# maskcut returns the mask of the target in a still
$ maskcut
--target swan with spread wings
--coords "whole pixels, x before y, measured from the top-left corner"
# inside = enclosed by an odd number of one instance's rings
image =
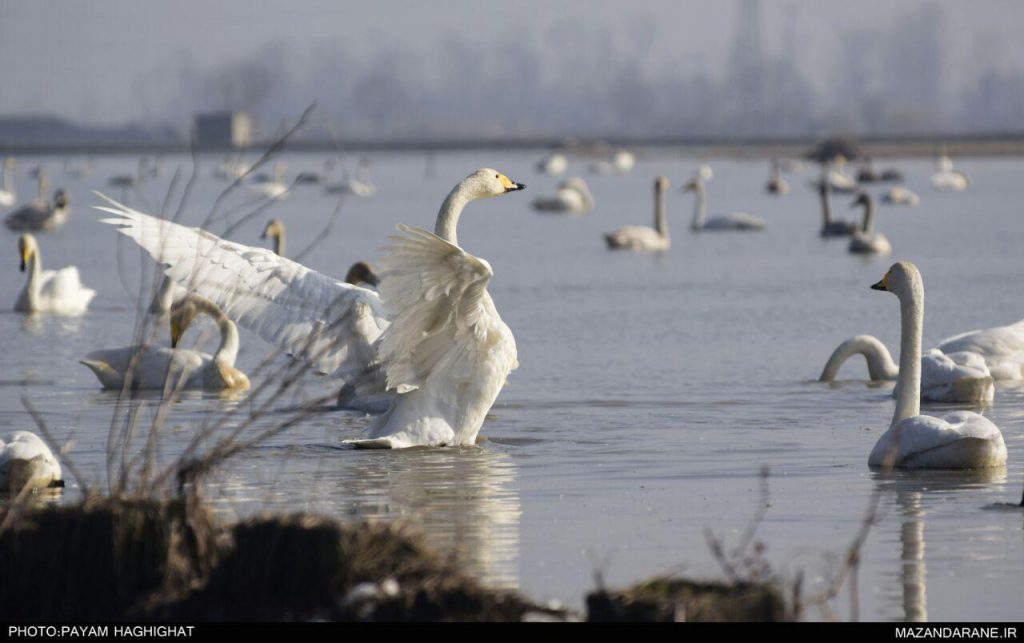
[[[485,417],[509,375],[518,366],[514,337],[498,314],[486,287],[494,273],[486,261],[469,254],[458,245],[456,226],[463,210],[470,201],[524,189],[496,170],[482,168],[460,181],[445,199],[438,214],[434,233],[400,224],[382,261],[381,294],[331,278],[266,250],[226,241],[204,230],[186,227],[140,213],[104,197],[111,206],[99,208],[117,216],[105,220],[147,250],[173,280],[214,302],[230,318],[313,365],[348,382],[373,369],[380,373],[387,391],[393,395],[387,410],[370,425],[367,439],[349,441],[359,448],[473,445]]]

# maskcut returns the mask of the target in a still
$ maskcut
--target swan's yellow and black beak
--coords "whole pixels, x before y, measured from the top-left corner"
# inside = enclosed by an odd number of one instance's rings
[[[882,291],[888,291],[888,283],[889,273],[886,273],[882,280],[870,286],[871,289]]]
[[[502,174],[498,177],[504,188],[506,193],[525,189],[527,185],[512,181],[506,176]]]
[[[20,248],[20,263],[19,268],[21,272],[25,272],[27,268],[27,264],[29,260],[30,256],[30,252],[26,244],[22,244]]]

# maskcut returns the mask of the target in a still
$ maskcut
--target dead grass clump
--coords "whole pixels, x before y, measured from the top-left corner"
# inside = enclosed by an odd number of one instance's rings
[[[715,581],[702,582],[676,578],[656,578],[623,590],[599,590],[587,595],[588,622],[668,622],[679,621],[702,622],[764,622],[793,620],[781,591],[771,584],[743,582],[728,583]]]
[[[427,548],[418,534],[394,525],[366,523],[343,525],[328,519],[305,515],[277,517],[265,516],[240,523],[232,529],[232,543],[205,584],[176,605],[167,605],[162,617],[196,620],[304,620],[308,619],[392,621],[482,620],[517,620],[536,607],[514,594],[486,589]]]
[[[0,550],[4,579],[0,586],[0,620],[43,621],[114,620],[137,614],[151,596],[181,594],[213,565],[215,556],[215,532],[206,510],[186,506],[184,501],[163,502],[149,499],[105,498],[88,500],[77,506],[47,508],[21,513],[0,532]]]

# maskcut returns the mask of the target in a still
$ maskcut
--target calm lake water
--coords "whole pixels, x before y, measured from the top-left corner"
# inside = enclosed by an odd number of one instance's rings
[[[988,504],[1020,500],[1024,467],[1024,387],[1000,384],[988,415],[1002,429],[1010,452],[1009,467],[983,474],[877,473],[867,468],[867,455],[892,418],[892,385],[868,386],[862,360],[845,365],[838,387],[814,382],[834,346],[851,335],[874,334],[898,353],[899,307],[895,296],[869,290],[895,260],[911,260],[920,267],[926,287],[925,348],[957,332],[1015,322],[1023,317],[1024,159],[965,159],[957,163],[974,181],[966,193],[935,192],[930,188],[931,160],[893,160],[923,200],[920,208],[879,207],[876,226],[894,245],[893,257],[865,258],[847,254],[845,240],[820,240],[818,198],[807,186],[816,169],[788,175],[794,191],[784,198],[766,195],[767,162],[707,159],[716,174],[708,187],[709,213],[744,210],[767,219],[764,233],[691,235],[692,195],[678,192],[697,167],[696,159],[664,153],[640,160],[630,176],[587,176],[598,208],[579,218],[534,214],[529,200],[552,192],[559,179],[536,174],[532,165],[541,154],[483,151],[437,155],[431,177],[423,154],[381,154],[374,157],[375,198],[345,200],[329,235],[322,234],[338,201],[315,186],[301,186],[233,231],[232,240],[254,245],[271,216],[286,223],[290,256],[321,238],[302,263],[340,278],[355,259],[375,260],[397,222],[431,229],[440,202],[455,183],[479,166],[491,166],[528,185],[528,191],[470,205],[460,222],[459,243],[494,266],[491,296],[516,337],[520,362],[484,426],[479,447],[390,452],[349,450],[341,440],[357,437],[371,419],[358,413],[325,409],[228,462],[211,480],[206,493],[226,519],[271,510],[410,521],[489,583],[579,607],[597,572],[612,586],[664,572],[720,576],[705,535],[708,529],[734,547],[760,506],[761,469],[769,467],[769,505],[758,533],[772,568],[791,580],[802,573],[807,593],[825,586],[861,525],[872,493],[881,491],[878,519],[865,542],[859,576],[860,619],[1019,620],[1024,579],[1024,512],[986,510]],[[20,398],[38,406],[56,438],[72,441],[67,457],[93,486],[108,484],[107,440],[117,402],[77,360],[93,349],[131,344],[140,282],[149,285],[152,264],[92,211],[96,189],[121,199],[107,178],[136,170],[136,157],[94,159],[91,178],[63,178],[61,158],[44,159],[54,185],[67,187],[75,211],[61,231],[39,235],[44,268],[78,265],[85,283],[100,292],[84,317],[26,319],[10,311],[25,276],[17,271],[16,234],[0,231],[8,262],[0,283],[0,432],[34,428]],[[224,436],[255,403],[197,394],[174,404],[159,443],[163,463],[180,453],[205,422]],[[663,255],[608,252],[600,234],[626,224],[651,224],[653,178],[661,173],[673,179],[668,204],[674,247]],[[188,157],[164,157],[161,176],[124,196],[133,207],[156,214],[177,167],[187,177],[193,167]],[[226,184],[211,177],[220,156],[203,157],[183,220],[198,225]],[[290,417],[299,401],[332,390],[322,379],[283,397],[255,425],[266,429]],[[244,330],[239,365],[257,384],[265,378],[253,372],[274,348]],[[322,156],[284,154],[290,173],[321,168]],[[35,159],[21,159],[15,183],[22,198],[36,192],[26,171]],[[234,222],[253,208],[242,191],[225,199]],[[848,196],[834,195],[833,212],[852,219]],[[851,616],[847,591],[833,604],[840,618]],[[81,490],[72,482],[61,501],[74,502]],[[150,397],[142,416],[146,426],[158,402]],[[222,217],[208,227],[219,234],[228,227]]]

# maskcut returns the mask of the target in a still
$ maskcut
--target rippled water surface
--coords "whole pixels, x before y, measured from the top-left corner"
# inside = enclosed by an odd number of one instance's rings
[[[552,190],[557,180],[533,172],[534,154],[493,151],[437,155],[431,177],[423,155],[380,154],[374,158],[375,198],[345,200],[329,235],[323,235],[337,201],[316,187],[302,187],[234,229],[232,240],[255,245],[270,216],[286,222],[290,255],[323,238],[302,262],[340,278],[355,259],[373,260],[398,221],[429,229],[449,187],[478,166],[492,166],[529,185],[528,191],[470,205],[461,221],[460,244],[490,262],[496,273],[489,290],[517,340],[520,362],[488,418],[479,447],[388,452],[348,450],[341,440],[359,436],[369,417],[326,408],[231,460],[212,479],[207,493],[225,517],[249,515],[264,509],[411,521],[490,583],[579,606],[598,572],[612,585],[667,571],[720,575],[704,533],[709,530],[734,546],[760,506],[760,469],[768,466],[770,503],[758,533],[772,567],[792,579],[802,572],[808,593],[824,587],[860,526],[873,491],[881,491],[878,518],[865,543],[859,575],[859,617],[874,620],[1019,619],[1024,576],[1024,512],[986,510],[992,503],[1020,500],[1024,462],[1024,387],[1000,384],[989,416],[1002,428],[1011,457],[1008,468],[983,474],[880,474],[867,469],[867,454],[892,417],[891,385],[868,387],[862,362],[846,364],[836,387],[814,382],[833,347],[852,334],[872,333],[898,352],[899,310],[894,296],[869,290],[896,258],[917,263],[926,283],[925,347],[965,330],[1009,323],[1023,318],[1024,164],[1020,159],[965,159],[957,163],[974,181],[966,193],[939,193],[930,189],[931,160],[895,160],[923,201],[919,209],[880,206],[876,226],[893,242],[894,257],[865,259],[847,254],[844,242],[818,239],[818,199],[806,186],[812,172],[789,175],[794,191],[783,198],[766,195],[767,163],[711,159],[715,174],[708,191],[710,213],[745,210],[769,220],[764,233],[691,235],[688,228],[693,196],[677,191],[697,166],[695,159],[663,154],[641,159],[631,176],[587,176],[598,205],[593,213],[579,218],[532,214],[528,202]],[[0,432],[34,427],[21,397],[38,407],[56,438],[72,440],[68,457],[91,485],[108,484],[108,434],[117,402],[77,360],[91,350],[131,343],[139,283],[149,284],[150,262],[97,218],[95,188],[121,199],[121,189],[105,186],[108,176],[135,171],[135,157],[96,158],[91,178],[62,178],[60,159],[46,159],[54,184],[68,187],[75,212],[65,228],[39,237],[44,267],[79,266],[85,283],[100,291],[89,314],[75,320],[0,313]],[[225,436],[257,402],[193,393],[174,405],[160,439],[160,461],[170,462],[205,424]],[[668,204],[674,247],[662,256],[608,252],[600,233],[652,219],[652,179],[662,173],[674,181]],[[193,166],[187,157],[164,157],[161,177],[123,196],[136,208],[157,213],[176,167],[186,180]],[[183,220],[199,225],[225,184],[210,175],[220,157],[203,157]],[[16,235],[2,231],[0,303],[9,311],[24,279],[17,269]],[[301,401],[332,390],[322,378],[283,396],[255,424],[266,429],[290,418]],[[244,330],[239,365],[260,383],[256,369],[273,348]],[[253,208],[241,192],[225,200],[230,220],[218,218],[208,227],[219,234]],[[321,156],[285,154],[290,172],[320,169]],[[24,158],[16,173],[19,195],[35,193]],[[833,605],[841,618],[850,617],[850,597],[845,591]],[[848,197],[835,195],[834,212],[849,218]],[[149,397],[139,425],[147,426],[159,400]],[[74,501],[81,489],[72,483],[63,500]]]

